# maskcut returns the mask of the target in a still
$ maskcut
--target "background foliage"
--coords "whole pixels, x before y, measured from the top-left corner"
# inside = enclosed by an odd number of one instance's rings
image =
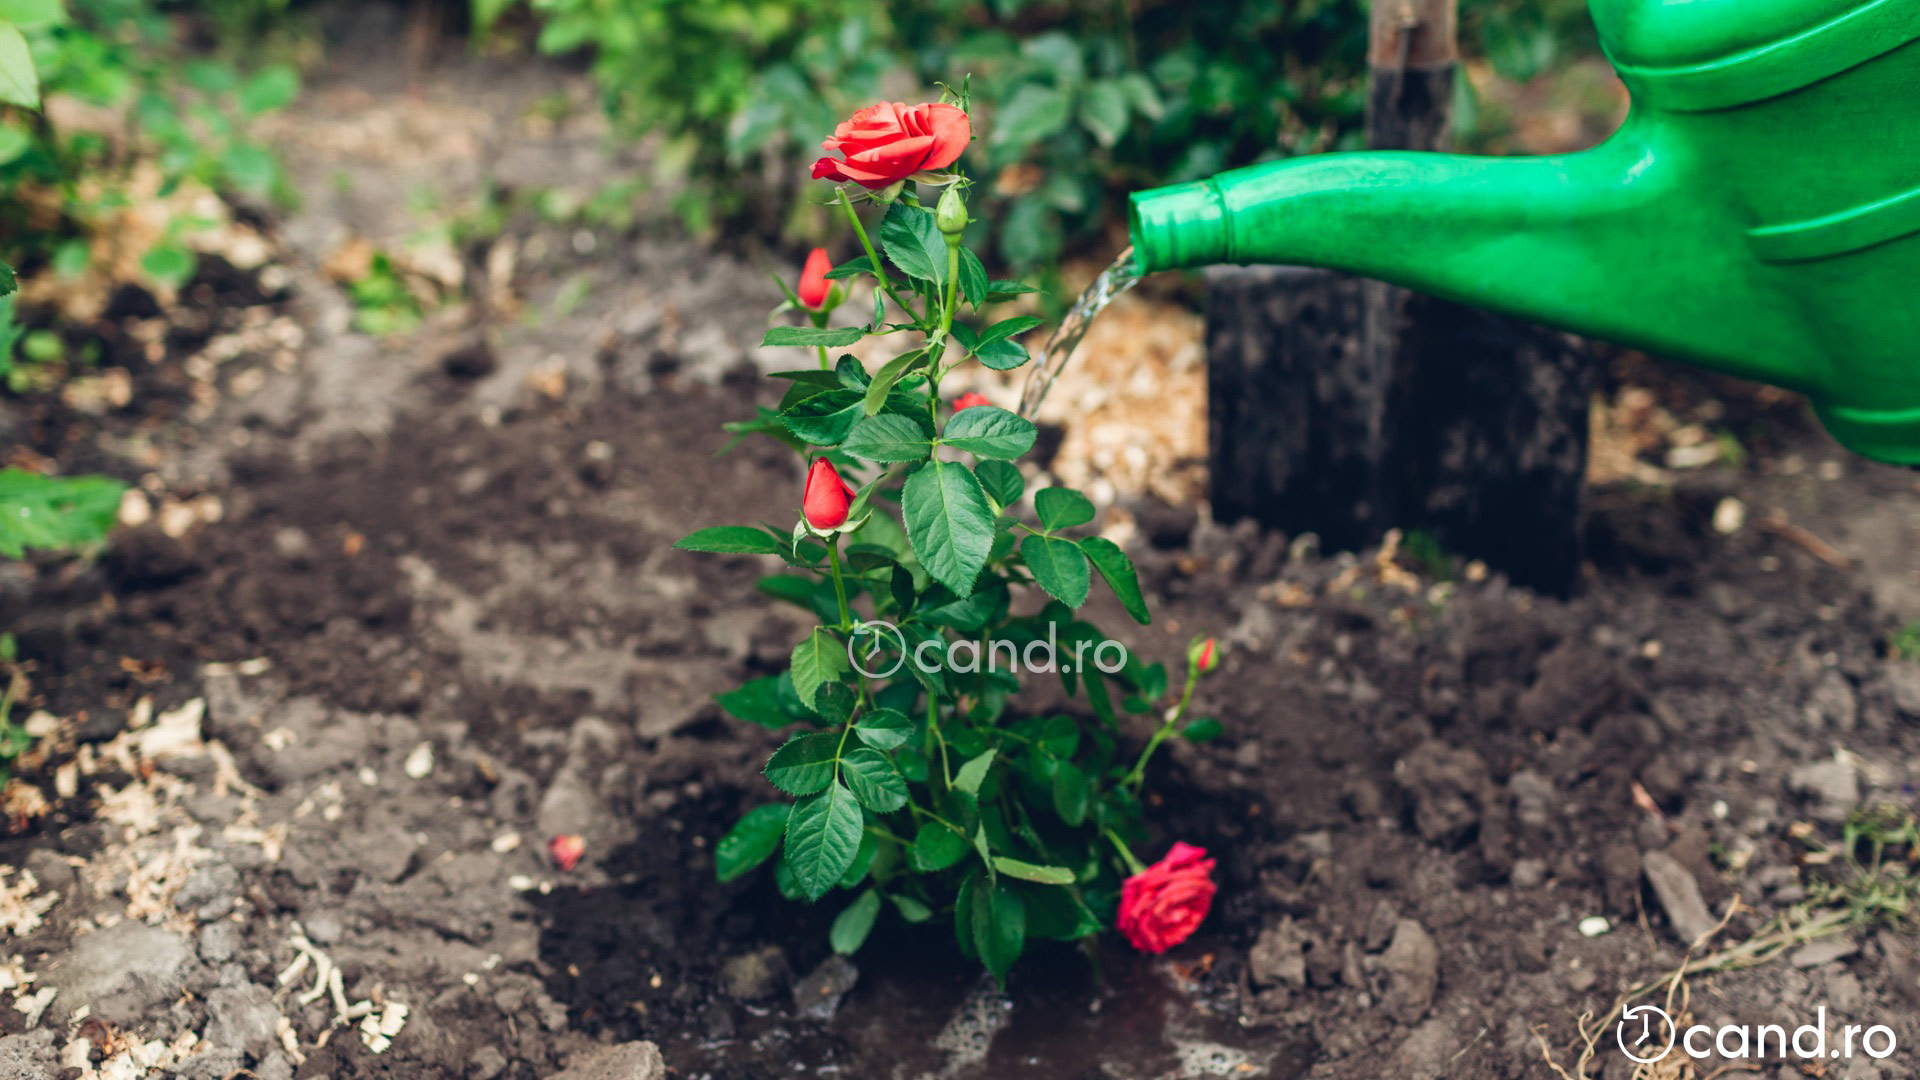
[[[671,164],[698,178],[723,182],[690,184],[679,210],[697,228],[769,216],[766,208],[791,206],[802,167],[838,119],[879,97],[923,97],[935,81],[969,74],[984,115],[988,202],[981,216],[999,223],[991,250],[1015,267],[1039,266],[1112,222],[1127,190],[1202,177],[1226,167],[1355,144],[1364,105],[1365,7],[1361,0],[1233,0],[1201,4],[1167,0],[935,0],[890,4],[867,0],[471,0],[480,31],[522,26],[546,54],[589,50],[605,104],[629,130],[665,135]],[[1462,32],[1469,50],[1512,78],[1525,79],[1593,45],[1581,0],[1465,0]]]

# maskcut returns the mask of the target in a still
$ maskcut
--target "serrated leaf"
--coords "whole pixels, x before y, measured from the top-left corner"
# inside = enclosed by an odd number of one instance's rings
[[[901,712],[888,708],[869,709],[854,726],[854,734],[869,746],[882,751],[889,751],[904,745],[913,732],[913,722]]]
[[[970,595],[990,552],[994,534],[993,513],[974,473],[959,465],[934,459],[907,478],[902,493],[903,516],[915,554],[928,573],[962,598]]]
[[[699,530],[683,538],[673,545],[677,549],[700,552],[736,554],[780,554],[784,548],[783,544],[762,530],[746,526],[716,526]]]
[[[880,226],[879,239],[888,259],[907,275],[944,287],[947,273],[947,249],[945,237],[939,232],[933,212],[897,201],[889,210]]]
[[[1029,535],[1020,544],[1021,558],[1036,580],[1049,595],[1072,608],[1077,608],[1085,603],[1090,588],[1090,574],[1087,559],[1080,548],[1070,540],[1044,535]]]
[[[837,681],[849,672],[848,656],[842,643],[824,628],[816,628],[795,647],[791,655],[791,669],[793,685],[800,699],[810,708],[815,707],[815,700],[819,687],[828,681]]]
[[[864,396],[860,391],[837,389],[808,396],[783,410],[780,415],[781,421],[794,435],[808,443],[821,446],[839,446],[864,414],[862,407]]]
[[[1004,371],[1017,369],[1029,361],[1030,356],[1026,348],[1017,342],[1004,339],[981,344],[974,353],[975,358],[984,366],[994,370]]]
[[[912,852],[914,864],[920,871],[929,872],[943,870],[954,865],[968,852],[969,846],[967,839],[946,826],[936,822],[928,822],[920,826],[915,836]]]
[[[26,40],[18,27],[6,22],[0,22],[0,102],[31,109],[39,108],[39,81]]]
[[[924,348],[901,354],[888,361],[874,375],[864,397],[864,414],[870,416],[879,414],[893,388],[926,354]]]
[[[1005,460],[1016,459],[1030,451],[1037,438],[1038,430],[1031,422],[1007,410],[989,405],[977,405],[957,412],[949,421],[941,437],[942,444],[986,458]]]
[[[982,347],[993,342],[1009,339],[1026,333],[1042,325],[1044,320],[1034,316],[1018,316],[997,323],[980,334],[978,344]]]
[[[1095,507],[1084,495],[1071,489],[1052,487],[1037,492],[1034,499],[1036,513],[1044,527],[1050,530],[1075,527],[1090,522],[1095,515]]]
[[[729,714],[740,720],[775,730],[794,722],[796,717],[790,715],[781,707],[778,691],[779,678],[770,676],[755,679],[732,691],[716,695],[714,700]]]
[[[799,892],[808,901],[817,900],[835,885],[853,864],[863,833],[863,815],[856,799],[844,784],[834,783],[824,791],[798,799],[790,812],[785,838],[783,863],[790,868]]]
[[[829,939],[832,950],[841,955],[852,955],[863,945],[875,924],[881,905],[881,895],[871,888],[862,893],[836,917],[829,930]]]
[[[978,256],[964,246],[960,253],[960,290],[965,300],[977,311],[981,305],[987,301],[989,294],[989,281],[984,266]]]
[[[970,795],[977,795],[997,756],[997,750],[989,749],[964,763],[956,774],[953,785],[954,789]]]
[[[905,780],[886,757],[874,749],[861,747],[848,752],[841,760],[841,776],[863,806],[877,814],[890,813],[901,808],[909,800]]]
[[[760,865],[777,850],[784,835],[791,809],[787,804],[769,804],[758,807],[744,815],[715,846],[715,870],[717,879],[722,883],[732,881]]]
[[[1046,885],[1070,885],[1076,880],[1072,870],[1064,867],[1033,864],[1003,856],[995,856],[991,862],[998,872],[1018,879]]]
[[[1129,557],[1116,543],[1103,537],[1085,537],[1078,541],[1079,548],[1109,586],[1130,616],[1141,625],[1150,624],[1151,620],[1138,579],[1136,571]]]
[[[851,715],[857,704],[857,698],[853,690],[843,682],[831,681],[822,685],[817,692],[814,703],[815,710],[827,725],[836,726],[845,722]]]
[[[852,258],[835,266],[824,276],[829,280],[837,280],[862,275],[867,275],[871,276],[874,272],[871,262],[863,254]]]
[[[1001,279],[989,282],[988,293],[989,302],[999,302],[1040,291],[1037,287],[1018,281]]]
[[[838,328],[796,327],[771,327],[765,334],[761,343],[763,347],[793,346],[834,348],[852,345],[866,336],[866,330],[860,327]]]
[[[840,447],[847,453],[865,460],[883,462],[918,461],[931,456],[931,442],[922,423],[910,417],[889,413],[867,416],[863,412]]]
[[[979,463],[975,468],[976,476],[989,496],[1003,509],[1016,504],[1024,493],[1025,481],[1017,466],[1005,461],[990,460]]]
[[[1023,950],[1025,939],[1025,904],[1009,884],[996,881],[979,881],[970,896],[972,912],[971,927],[972,940],[982,962],[997,979],[1002,979]]]
[[[1050,787],[1050,792],[1055,811],[1065,825],[1076,827],[1084,822],[1090,809],[1091,793],[1090,786],[1084,772],[1070,761],[1061,761],[1056,764]]]
[[[762,771],[771,783],[782,791],[794,795],[810,795],[825,789],[834,782],[841,736],[832,732],[816,732],[797,736],[776,750]]]
[[[17,281],[13,268],[4,261],[0,261],[0,298],[3,298],[17,291]],[[10,318],[10,310],[6,316]]]

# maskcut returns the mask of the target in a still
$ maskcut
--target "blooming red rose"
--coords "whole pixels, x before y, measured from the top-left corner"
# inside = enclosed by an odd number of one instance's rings
[[[968,113],[951,104],[927,103],[911,106],[895,102],[864,107],[836,128],[834,134],[823,142],[823,149],[843,153],[845,160],[822,156],[813,166],[812,178],[851,181],[869,189],[880,190],[922,171],[941,169],[957,161],[972,139]]]
[[[796,292],[801,303],[806,307],[817,311],[825,305],[833,285],[826,276],[834,267],[825,249],[816,247],[812,251],[805,262]]]
[[[815,461],[808,475],[803,498],[803,512],[806,519],[815,529],[826,530],[838,527],[847,520],[853,494],[830,461],[822,458]]]
[[[969,391],[958,398],[954,401],[953,407],[956,412],[962,410],[973,407],[991,404],[990,400],[984,395],[978,392]]]
[[[1159,954],[1189,938],[1207,916],[1217,888],[1210,876],[1217,862],[1207,857],[1204,849],[1182,842],[1176,843],[1163,859],[1128,878],[1123,885],[1117,920],[1118,928],[1138,950]]]

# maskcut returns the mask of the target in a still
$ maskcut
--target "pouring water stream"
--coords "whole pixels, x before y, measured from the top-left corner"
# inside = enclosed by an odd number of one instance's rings
[[[1132,248],[1128,247],[1097,277],[1073,304],[1041,351],[1023,387],[1018,412],[1022,417],[1033,418],[1053,385],[1100,312],[1142,279]]]

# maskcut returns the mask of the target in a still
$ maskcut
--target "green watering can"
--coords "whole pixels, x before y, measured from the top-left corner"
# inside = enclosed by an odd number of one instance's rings
[[[1596,149],[1568,155],[1504,158],[1401,152],[1328,154],[1263,165],[1133,196],[1131,231],[1140,272],[1224,262],[1311,265],[1353,272],[1803,392],[1835,439],[1867,458],[1920,466],[1920,0],[1590,0],[1604,48],[1631,92],[1634,107],[1620,131]]]

